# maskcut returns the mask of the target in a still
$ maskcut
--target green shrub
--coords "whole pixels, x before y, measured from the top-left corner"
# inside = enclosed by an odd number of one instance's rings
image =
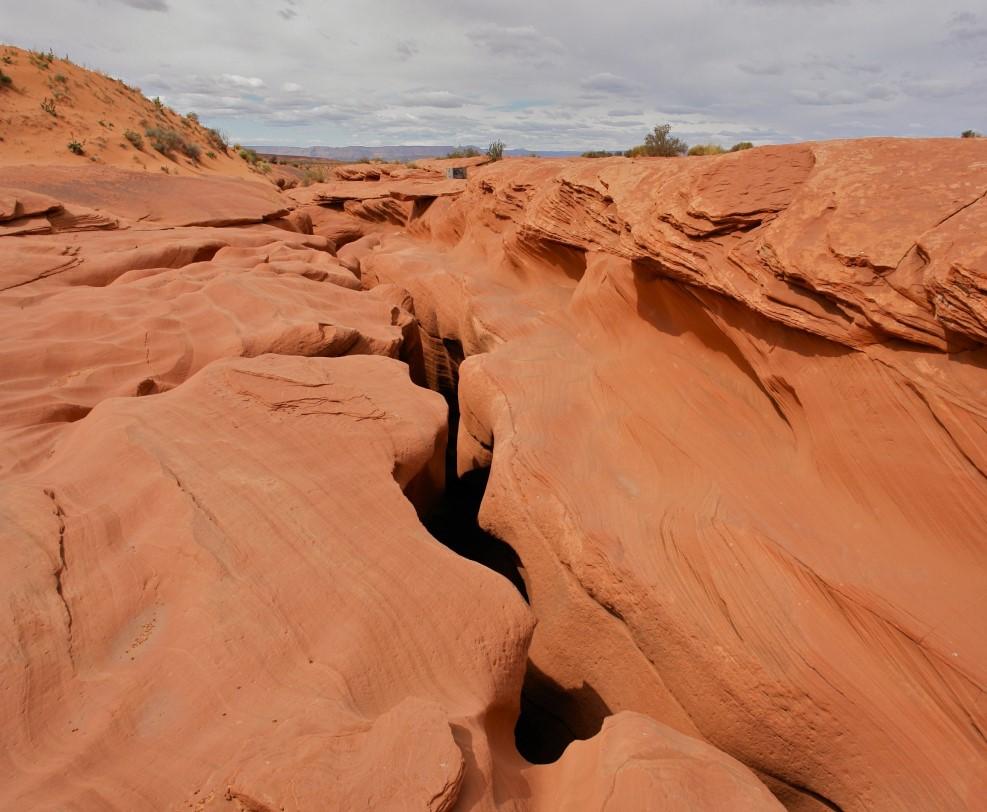
[[[260,157],[256,151],[245,147],[239,147],[238,152],[241,158],[253,166],[255,166],[261,161]]]
[[[969,129],[962,132],[961,138],[978,138],[983,137],[980,133],[971,129]]]
[[[164,110],[164,104],[162,100],[158,95],[152,99],[152,101],[156,109],[156,110],[160,112]]]
[[[477,157],[481,154],[477,148],[471,146],[467,147],[459,146],[450,152],[444,157],[449,158],[466,158]]]
[[[0,87],[7,87],[12,86],[13,82],[12,78],[1,70],[0,71]]]
[[[199,162],[202,150],[199,146],[193,142],[185,141],[181,147],[181,151],[189,158],[195,162]]]
[[[39,69],[46,70],[49,68],[54,59],[54,55],[52,51],[49,50],[49,52],[31,51],[29,55],[29,59],[32,64]]]
[[[40,105],[42,110],[54,117],[57,117],[57,112],[54,100],[47,97],[45,97]]]
[[[153,127],[145,129],[145,134],[148,138],[152,147],[159,152],[167,156],[171,156],[176,150],[182,150],[186,143],[183,137],[179,133],[172,129],[160,127]]]
[[[734,152],[750,149],[754,147],[753,143],[748,141],[742,141],[744,142],[739,142],[731,147],[729,151]]]
[[[503,157],[505,146],[504,142],[497,140],[489,145],[486,155],[494,161],[500,161]]]
[[[52,93],[53,98],[55,102],[59,103],[65,100],[69,97],[67,90],[67,78],[59,74],[49,80],[48,85]]]
[[[583,152],[581,157],[590,158],[599,158],[619,156],[623,156],[625,153],[618,151],[594,150]],[[531,157],[537,157],[536,155]]]
[[[224,153],[228,152],[229,144],[228,136],[220,130],[213,128],[206,128],[205,132],[207,140],[212,147],[216,150]]]
[[[68,149],[73,153],[77,155],[84,155],[84,145],[77,140],[74,140],[68,143]]]
[[[211,151],[207,151],[206,156],[210,159],[215,159],[217,158],[217,154],[213,151],[209,150]]]
[[[723,147],[717,144],[709,143],[711,144],[701,144],[692,146],[688,151],[688,156],[718,155],[726,152]]]
[[[307,167],[303,169],[302,186],[308,186],[314,183],[322,183],[326,181],[326,176],[324,167],[320,166],[316,166],[312,167]]]
[[[670,135],[671,125],[663,124],[654,127],[653,132],[647,134],[643,144],[633,148],[625,154],[629,157],[645,156],[656,157],[674,157],[685,154],[688,150],[688,145],[680,139]]]
[[[186,115],[186,119],[197,124],[199,123],[199,118],[196,112],[190,112]]]
[[[138,132],[128,129],[124,134],[125,139],[135,148],[138,150],[142,150],[144,141],[142,136]]]

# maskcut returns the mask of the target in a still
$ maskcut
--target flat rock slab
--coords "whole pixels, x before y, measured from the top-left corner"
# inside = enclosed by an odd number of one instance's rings
[[[221,226],[257,223],[285,215],[288,209],[276,190],[267,185],[225,177],[178,177],[161,173],[135,172],[104,166],[69,167],[65,166],[14,166],[0,168],[0,186],[26,190],[43,195],[64,206],[79,206],[130,221],[169,226]]]

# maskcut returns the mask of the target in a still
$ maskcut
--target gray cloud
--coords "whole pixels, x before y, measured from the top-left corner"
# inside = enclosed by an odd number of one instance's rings
[[[863,89],[840,89],[836,90],[822,89],[797,89],[792,92],[793,96],[800,104],[822,106],[833,106],[850,105],[878,101],[887,101],[894,98],[899,93],[893,88],[886,85],[874,85]]]
[[[955,135],[967,128],[987,131],[987,14],[976,0],[713,0],[661,5],[651,0],[618,0],[605,10],[564,0],[378,0],[374,3],[337,3],[275,0],[246,13],[242,1],[144,0],[2,0],[5,31],[17,32],[16,45],[49,48],[138,85],[182,112],[195,110],[207,125],[220,127],[243,143],[475,143],[482,146],[498,138],[528,148],[616,149],[638,144],[652,125],[668,120],[678,135],[692,142],[771,142],[880,134]],[[120,5],[158,13],[150,18]]]
[[[743,63],[737,65],[738,69],[746,73],[757,76],[776,76],[780,75],[784,72],[784,68],[780,63],[756,64]]]
[[[640,83],[625,78],[608,72],[602,72],[582,80],[579,85],[585,90],[618,95],[637,93],[641,88]]]
[[[298,15],[298,11],[296,9],[296,0],[284,0],[286,6],[278,10],[277,12],[279,16],[286,20],[290,20]]]
[[[526,61],[543,61],[552,55],[561,53],[565,48],[559,40],[542,34],[532,26],[504,26],[493,23],[484,23],[467,30],[467,37],[476,45],[497,56],[504,56]]]
[[[405,94],[400,97],[399,106],[414,107],[457,108],[465,106],[468,102],[464,97],[443,90],[441,91],[421,91]]]
[[[403,39],[396,42],[395,50],[401,60],[405,61],[412,58],[419,52],[419,48],[416,42],[411,39]]]
[[[169,8],[167,0],[118,0],[118,2],[136,9],[143,10],[164,12],[169,10]]]
[[[972,12],[966,11],[953,14],[949,21],[948,39],[955,42],[979,44],[982,40],[987,39],[987,21]]]

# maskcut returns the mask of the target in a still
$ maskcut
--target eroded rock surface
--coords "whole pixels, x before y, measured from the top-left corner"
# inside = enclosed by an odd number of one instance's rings
[[[985,793],[985,558],[987,477],[986,146],[983,142],[872,140],[758,149],[712,158],[474,161],[467,181],[447,181],[443,165],[339,167],[331,181],[282,194],[240,181],[31,167],[0,169],[0,533],[4,540],[0,677],[0,806],[12,808],[263,810],[338,808],[458,810],[641,809],[972,809]]]
[[[984,687],[987,657],[978,619],[984,615],[987,472],[987,383],[978,290],[987,278],[979,247],[987,227],[987,147],[956,142],[867,141],[752,150],[749,155],[679,161],[513,161],[476,170],[463,196],[365,253],[360,261],[365,283],[377,279],[411,289],[434,381],[441,381],[451,345],[461,349],[459,471],[491,467],[479,522],[518,552],[537,625],[530,654],[535,668],[571,695],[590,687],[607,711],[640,710],[686,733],[702,736],[757,770],[790,804],[850,808],[969,808],[985,788]],[[577,707],[570,726],[585,725]]]

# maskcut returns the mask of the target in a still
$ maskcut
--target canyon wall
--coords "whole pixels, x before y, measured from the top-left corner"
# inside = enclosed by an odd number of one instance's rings
[[[287,194],[237,180],[134,175],[97,166],[66,176],[61,167],[0,168],[0,442],[0,526],[7,555],[3,584],[0,799],[6,808],[263,810],[335,808],[450,809],[972,809],[985,794],[985,544],[987,536],[987,145],[981,142],[880,140],[797,145],[692,159],[511,160],[470,168],[468,181],[448,181],[436,167],[363,169]]]

